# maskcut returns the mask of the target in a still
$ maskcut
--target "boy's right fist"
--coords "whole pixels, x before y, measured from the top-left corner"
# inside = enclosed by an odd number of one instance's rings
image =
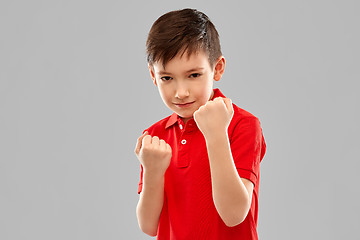
[[[142,165],[145,171],[149,173],[164,175],[170,163],[172,155],[172,151],[171,146],[162,139],[159,139],[157,136],[151,137],[146,130],[146,132],[138,138],[136,146],[134,151],[138,159]]]

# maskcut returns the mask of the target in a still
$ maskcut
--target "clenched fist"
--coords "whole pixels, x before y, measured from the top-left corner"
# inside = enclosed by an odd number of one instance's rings
[[[172,155],[172,151],[171,146],[162,139],[160,139],[156,136],[153,137],[146,132],[138,138],[137,143],[135,149],[135,153],[138,159],[142,165],[144,170],[150,173],[155,174],[164,175],[170,163]]]
[[[221,133],[226,132],[234,114],[234,110],[232,104],[231,99],[227,98],[218,97],[213,100],[208,101],[208,102],[193,113],[194,120],[200,130],[203,134],[205,138],[213,136],[217,137],[216,136],[217,133]]]

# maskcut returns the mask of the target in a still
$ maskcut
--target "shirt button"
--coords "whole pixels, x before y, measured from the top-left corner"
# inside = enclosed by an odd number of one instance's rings
[[[186,140],[184,138],[181,142],[181,144],[184,144],[182,145],[186,144]]]
[[[183,127],[181,123],[179,126],[182,131]]]

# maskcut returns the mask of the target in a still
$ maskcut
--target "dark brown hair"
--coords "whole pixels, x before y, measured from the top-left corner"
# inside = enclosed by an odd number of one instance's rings
[[[218,32],[213,24],[205,14],[195,9],[183,9],[181,10],[171,11],[159,17],[153,24],[149,32],[146,43],[147,61],[151,66],[156,62],[162,62],[164,69],[167,62],[174,58],[179,52],[182,56],[187,50],[188,56],[203,49],[208,56],[210,66],[213,67],[219,57],[222,55]]]

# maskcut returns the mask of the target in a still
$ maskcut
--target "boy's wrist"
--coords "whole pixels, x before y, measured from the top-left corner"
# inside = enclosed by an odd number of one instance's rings
[[[228,139],[228,135],[227,131],[223,130],[223,131],[218,130],[220,131],[214,131],[206,135],[204,135],[204,137],[207,143],[212,143],[216,142],[215,143],[225,138],[226,139]]]
[[[152,171],[148,171],[144,169],[144,170],[143,174],[144,182],[151,183],[156,183],[163,180],[164,178],[164,174],[157,172]]]
[[[143,192],[153,193],[159,191],[159,190],[162,191],[164,190],[160,190],[164,188],[165,179],[164,176],[159,175],[145,174],[144,172],[143,179]]]

